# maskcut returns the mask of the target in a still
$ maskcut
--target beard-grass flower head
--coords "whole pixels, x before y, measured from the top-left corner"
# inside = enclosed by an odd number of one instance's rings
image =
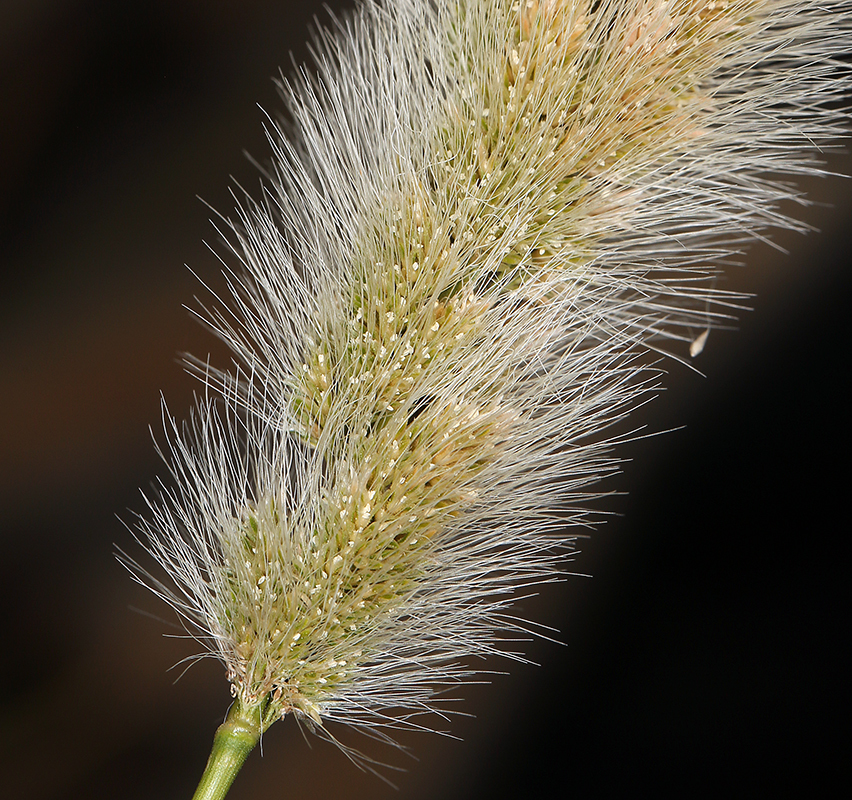
[[[219,734],[197,797],[220,797],[263,729],[291,712],[326,736],[334,720],[380,733],[392,726],[419,726],[440,701],[436,694],[471,671],[469,655],[516,654],[510,640],[524,626],[507,611],[516,589],[553,578],[572,541],[565,526],[584,524],[594,484],[615,468],[608,429],[653,388],[647,351],[686,352],[694,331],[722,319],[738,298],[714,288],[717,264],[769,226],[800,227],[777,210],[795,191],[771,176],[819,172],[809,150],[837,139],[846,120],[836,101],[848,90],[848,71],[834,59],[851,45],[850,3],[791,0],[401,0],[364,4],[316,36],[316,72],[281,84],[291,122],[269,129],[273,158],[261,200],[246,197],[222,227],[237,262],[227,269],[233,297],[203,314],[236,356],[232,371],[195,363],[208,388],[187,426],[167,418],[166,460],[175,479],[151,499],[139,525],[146,546],[168,575],[162,582],[131,561],[129,566],[198,630],[198,640],[225,664],[235,702]]]

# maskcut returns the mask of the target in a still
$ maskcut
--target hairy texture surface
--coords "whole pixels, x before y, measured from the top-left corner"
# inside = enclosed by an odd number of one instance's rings
[[[232,308],[209,312],[209,322],[234,351],[238,368],[227,374],[196,365],[220,399],[205,398],[184,430],[167,419],[173,486],[151,501],[140,530],[174,587],[136,572],[201,631],[200,638],[224,663],[235,694],[246,707],[263,705],[268,720],[293,712],[321,727],[325,718],[363,726],[418,724],[413,717],[436,706],[435,691],[469,672],[468,656],[510,651],[511,634],[524,628],[506,610],[518,588],[552,578],[570,546],[563,527],[585,523],[590,486],[615,468],[604,429],[621,419],[651,387],[640,354],[689,340],[738,299],[713,288],[714,265],[768,226],[798,227],[776,208],[793,190],[767,176],[819,171],[807,149],[839,137],[844,117],[830,108],[848,88],[848,72],[832,60],[851,45],[850,2],[783,0],[472,0],[421,2],[367,3],[317,37],[317,73],[281,87],[292,119],[292,130],[271,129],[274,163],[262,202],[245,199],[228,231],[241,268],[231,273]]]

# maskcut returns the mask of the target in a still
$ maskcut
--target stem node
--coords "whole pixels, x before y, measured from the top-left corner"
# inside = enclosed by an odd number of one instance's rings
[[[258,741],[263,729],[263,713],[266,703],[261,703],[255,706],[245,707],[238,698],[231,708],[225,721],[216,731],[210,756],[197,789],[192,800],[222,800],[226,795],[234,779],[251,751]]]

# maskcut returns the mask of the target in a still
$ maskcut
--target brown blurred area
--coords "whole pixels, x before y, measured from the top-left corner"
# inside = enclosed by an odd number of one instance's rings
[[[229,213],[229,179],[257,188],[259,176],[242,152],[267,159],[260,106],[275,114],[280,108],[271,77],[307,59],[307,28],[320,3],[261,0],[5,0],[0,7],[0,570],[0,686],[0,785],[4,796],[24,800],[190,798],[229,700],[222,667],[213,661],[168,670],[197,649],[163,605],[132,581],[112,556],[116,546],[143,557],[123,524],[144,506],[138,491],[164,472],[154,452],[148,427],[159,435],[161,390],[175,416],[185,417],[197,386],[176,360],[184,350],[226,365],[228,354],[181,306],[208,294],[184,263],[215,291],[222,288],[218,262],[201,240],[218,241],[203,200]],[[830,177],[806,182],[815,205],[799,210],[822,234],[775,236],[789,254],[756,245],[729,285],[758,295],[734,332],[714,332],[696,363],[707,379],[672,362],[664,394],[632,420],[648,430],[685,429],[631,444],[621,453],[632,460],[610,488],[631,493],[603,504],[620,515],[587,539],[573,567],[595,578],[573,578],[521,603],[521,612],[560,629],[565,647],[539,640],[526,647],[542,668],[494,661],[490,684],[461,687],[457,717],[443,727],[461,740],[421,733],[401,736],[410,756],[337,731],[346,741],[405,771],[384,771],[400,788],[395,791],[289,721],[275,725],[236,781],[231,798],[448,798],[597,795],[640,790],[687,794],[710,787],[818,787],[840,763],[841,744],[828,733],[848,694],[839,656],[849,621],[845,599],[849,438],[849,250],[852,239],[852,184]],[[830,168],[850,173],[852,160],[832,154]]]

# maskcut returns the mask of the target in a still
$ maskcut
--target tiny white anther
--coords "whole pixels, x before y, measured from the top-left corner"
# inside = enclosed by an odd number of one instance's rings
[[[697,357],[703,350],[706,344],[710,330],[708,327],[692,341],[689,348],[690,357]]]

